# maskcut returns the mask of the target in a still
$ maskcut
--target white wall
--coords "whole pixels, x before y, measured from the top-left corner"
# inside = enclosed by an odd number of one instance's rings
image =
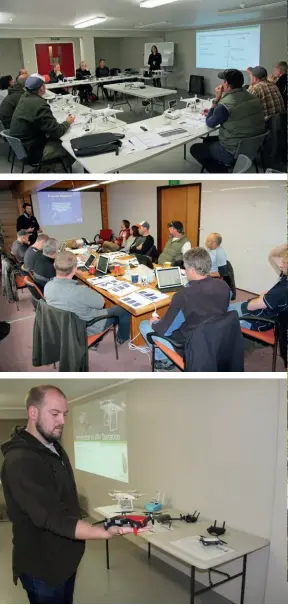
[[[15,78],[19,70],[22,66],[22,57],[21,40],[17,38],[14,39],[4,40],[0,38],[0,55],[1,59],[0,64],[0,75],[7,75],[11,74]]]
[[[279,380],[222,380],[198,381],[184,380],[181,376],[181,383],[174,379],[169,381],[136,380],[123,386],[126,393],[130,488],[138,488],[150,497],[159,489],[165,491],[173,506],[186,512],[196,508],[208,519],[225,520],[228,525],[272,540],[270,558],[268,548],[248,556],[246,603],[264,603],[266,580],[268,576],[267,594],[272,600],[266,602],[284,603],[288,592],[283,590],[286,579],[285,558],[281,562],[279,543],[282,544],[281,530],[286,537],[285,524],[279,518],[280,505],[275,498],[275,491],[279,485],[276,476],[283,447],[280,430],[285,415],[286,401],[284,389],[280,401],[279,392]],[[91,514],[94,507],[110,503],[107,493],[110,489],[124,488],[122,484],[76,470],[76,480],[79,492],[86,502]],[[73,462],[73,437],[72,414],[69,414],[64,433],[64,444]],[[221,593],[234,602],[239,602],[240,583],[235,581],[222,588]],[[239,570],[239,562],[234,562],[233,569]],[[82,402],[89,401],[89,395]]]
[[[219,85],[219,81],[217,75],[220,70],[196,69],[196,29],[176,30],[165,34],[165,41],[174,41],[175,45],[175,59],[173,73],[169,78],[169,86],[188,89],[190,75],[203,75],[205,79],[205,89],[207,94],[214,94],[215,87]],[[261,26],[260,62],[270,73],[275,63],[281,60],[285,60],[286,54],[286,40],[287,36],[286,27],[286,19],[260,22]],[[245,75],[245,82],[249,83],[248,75]],[[214,26],[206,29],[217,29]],[[237,24],[229,24],[230,27]]]
[[[83,223],[79,224],[70,224],[59,226],[45,225],[41,220],[38,198],[38,194],[32,194],[33,211],[41,227],[45,233],[59,241],[69,239],[85,237],[88,241],[92,241],[95,235],[99,233],[102,227],[101,204],[101,200],[100,193],[96,192],[80,192],[82,205],[83,219]]]
[[[224,247],[234,268],[237,287],[250,292],[260,293],[270,288],[276,281],[276,274],[266,259],[271,249],[286,241],[286,183],[279,181],[229,181],[204,181],[202,187],[200,233],[200,245],[204,245],[206,237],[210,231],[216,231],[222,234]],[[151,232],[157,242],[157,186],[167,185],[169,181],[150,181],[130,181],[108,185],[108,206],[109,226],[118,233],[122,219],[127,218],[133,224],[146,219],[151,224]],[[190,181],[181,181],[182,185]]]

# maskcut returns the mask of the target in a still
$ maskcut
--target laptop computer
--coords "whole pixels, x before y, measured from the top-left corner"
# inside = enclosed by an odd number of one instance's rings
[[[90,266],[92,265],[95,260],[96,257],[94,255],[90,255],[86,261],[85,264],[81,265],[78,265],[77,268],[78,271],[82,271],[84,272],[88,271]]]
[[[97,266],[95,274],[98,278],[99,277],[106,275],[108,270],[109,262],[109,258],[105,256],[101,255],[99,255],[98,259]]]
[[[166,268],[156,269],[157,287],[159,291],[164,293],[172,291],[176,291],[183,287],[181,272],[179,267],[170,267]]]

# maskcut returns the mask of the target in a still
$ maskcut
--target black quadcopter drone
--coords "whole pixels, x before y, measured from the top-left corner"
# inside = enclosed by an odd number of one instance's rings
[[[120,515],[114,517],[93,523],[93,525],[102,524],[102,522],[106,530],[113,526],[119,527],[123,527],[128,526],[133,528],[134,535],[137,535],[138,529],[146,527],[150,521],[154,526],[154,520],[151,515],[124,514]]]
[[[200,514],[196,509],[193,514],[180,515],[179,517],[173,517],[168,513],[154,512],[156,513],[149,513],[148,517],[149,516],[151,520],[153,525],[154,525],[155,519],[159,524],[167,526],[170,530],[173,521],[184,521],[187,523],[196,523]]]

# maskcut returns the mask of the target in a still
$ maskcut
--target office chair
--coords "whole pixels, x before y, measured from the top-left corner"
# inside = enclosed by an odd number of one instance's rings
[[[94,236],[94,240],[95,244],[103,244],[104,241],[111,241],[112,239],[113,233],[111,229],[101,229],[99,234],[97,234]]]
[[[10,130],[8,129],[0,133],[3,138],[5,138],[8,143],[13,154],[11,166],[11,173],[13,173],[15,158],[22,163],[21,173],[23,174],[25,165],[35,168],[35,172],[39,172],[41,167],[45,164],[51,164],[52,162],[51,160],[43,161],[33,164],[29,161],[27,153],[23,144],[19,138],[10,136]],[[61,163],[64,172],[69,172],[66,167],[64,162],[62,158],[56,158]]]
[[[140,254],[136,253],[138,254],[134,254],[139,263],[140,264],[144,265],[153,270],[154,269],[152,261],[150,257],[146,255]]]
[[[24,278],[24,282],[26,285],[30,293],[32,298],[32,302],[34,309],[35,312],[37,307],[38,302],[40,299],[44,299],[44,295],[31,276],[26,275]]]
[[[232,171],[234,173],[246,173],[251,168],[252,164],[252,160],[248,157],[241,153],[238,157]]]
[[[282,172],[286,172],[287,168],[287,116],[286,112],[281,112],[283,113],[273,115],[267,120],[266,125],[269,132],[269,136],[263,145],[263,150],[265,157],[265,162],[267,167]]]
[[[257,156],[259,154],[262,171],[265,172],[265,164],[263,152],[263,146],[265,141],[269,135],[269,131],[263,132],[263,134],[252,137],[245,138],[241,140],[236,151],[235,156],[236,161],[234,167],[237,163],[238,158],[240,155],[244,155],[249,158],[254,165],[257,173],[259,173]]]
[[[269,319],[252,316],[246,316],[240,317],[240,320],[248,321],[252,323],[259,320],[264,323],[272,327],[268,330],[260,332],[255,330],[241,327],[241,331],[243,336],[262,343],[263,344],[272,347],[273,354],[272,357],[272,372],[276,371],[277,354],[278,346],[280,339],[280,334],[283,330],[284,335],[284,339],[282,339],[281,356],[284,362],[285,367],[287,367],[287,312],[283,312],[276,318]]]
[[[75,313],[56,308],[47,304],[44,299],[40,299],[37,304],[36,312],[33,331],[33,351],[32,364],[36,367],[53,364],[55,369],[56,365],[59,360],[59,371],[89,371],[88,349],[96,345],[111,331],[113,331],[116,358],[118,361],[118,349],[116,335],[116,328],[119,323],[118,316],[111,315],[113,318],[113,324],[104,329],[102,332],[94,335],[87,335],[87,327],[91,326],[104,319],[108,319],[106,315],[102,315],[87,322],[79,318]]]

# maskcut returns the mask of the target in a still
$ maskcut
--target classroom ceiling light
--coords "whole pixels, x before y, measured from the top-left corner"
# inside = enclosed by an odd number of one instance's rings
[[[142,0],[140,3],[140,7],[147,8],[152,8],[168,4],[179,0]]]
[[[94,17],[89,19],[78,23],[74,25],[74,28],[85,28],[94,25],[100,24],[104,22],[107,18],[108,17]]]
[[[101,181],[97,183],[93,182],[91,184],[83,186],[77,188],[73,188],[68,191],[81,191],[90,189],[101,186],[107,184],[111,184],[115,182],[117,182],[118,178],[114,178],[116,179],[113,179],[105,181]]]
[[[157,26],[164,25],[171,25],[171,22],[163,21],[159,22],[158,22],[147,24],[141,24],[141,23],[135,26],[135,28],[144,28]]]
[[[218,16],[229,14],[241,13],[250,12],[254,12],[261,9],[273,9],[276,7],[287,6],[287,0],[276,0],[273,2],[265,2],[260,4],[254,5],[248,5],[243,3],[236,7],[229,9],[218,9]]]

